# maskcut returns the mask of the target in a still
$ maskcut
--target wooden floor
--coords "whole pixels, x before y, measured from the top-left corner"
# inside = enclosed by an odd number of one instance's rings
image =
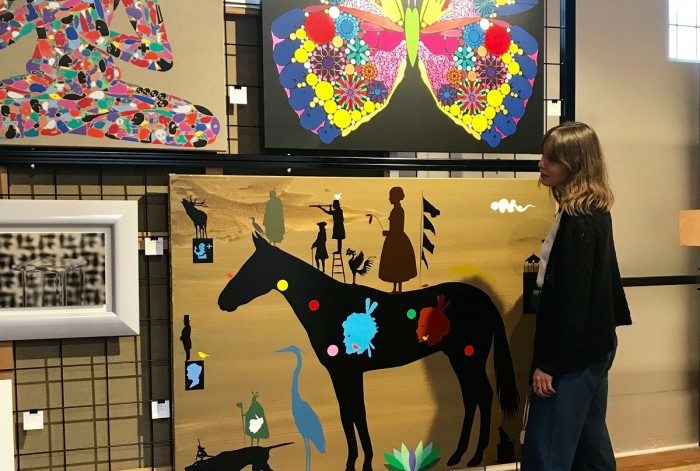
[[[659,471],[663,470],[680,471],[700,471],[700,448],[693,448],[653,454],[640,455],[617,459],[617,471]]]

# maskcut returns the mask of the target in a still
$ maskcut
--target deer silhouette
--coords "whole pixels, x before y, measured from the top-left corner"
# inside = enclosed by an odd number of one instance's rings
[[[207,213],[197,208],[197,206],[206,207],[205,201],[199,202],[195,200],[193,201],[191,195],[189,200],[182,198],[182,204],[187,214],[192,221],[195,227],[195,238],[207,238]]]

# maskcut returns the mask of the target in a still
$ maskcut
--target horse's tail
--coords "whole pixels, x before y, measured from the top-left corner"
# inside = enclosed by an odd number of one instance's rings
[[[497,392],[501,408],[507,417],[513,417],[518,410],[520,399],[516,384],[515,376],[512,358],[507,338],[503,321],[498,311],[494,309],[495,313],[494,324],[494,366],[496,377]]]

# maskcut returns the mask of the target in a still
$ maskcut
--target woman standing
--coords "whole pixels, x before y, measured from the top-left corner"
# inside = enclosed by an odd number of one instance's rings
[[[389,200],[394,207],[391,211],[389,217],[389,229],[381,232],[386,237],[382,249],[378,275],[381,280],[393,283],[392,293],[402,292],[402,283],[417,276],[416,259],[414,250],[410,240],[404,230],[405,215],[401,203],[405,196],[402,187],[394,187],[390,189]]]
[[[631,318],[620,276],[613,239],[610,211],[613,201],[600,143],[594,131],[586,124],[573,122],[560,125],[547,132],[543,140],[543,155],[539,163],[541,184],[548,187],[560,207],[553,225],[542,247],[538,284],[541,288],[534,343],[532,383],[533,393],[531,397],[523,448],[522,471],[616,470],[616,464],[605,420],[607,407],[608,375],[617,347],[616,326],[631,324]]]

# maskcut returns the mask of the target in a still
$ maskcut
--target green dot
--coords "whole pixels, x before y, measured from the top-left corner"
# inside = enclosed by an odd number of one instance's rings
[[[409,319],[413,319],[415,318],[417,314],[415,310],[416,309],[409,309],[407,312],[407,316]]]

